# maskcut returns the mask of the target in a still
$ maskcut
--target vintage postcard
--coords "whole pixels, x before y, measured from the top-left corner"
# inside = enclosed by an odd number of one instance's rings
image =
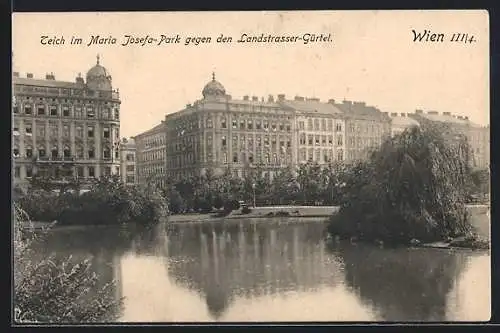
[[[328,322],[441,322],[490,321],[491,312],[490,199],[489,15],[486,10],[415,10],[369,11],[117,12],[14,13],[12,19],[12,150],[14,278],[13,321],[17,324],[105,323]]]

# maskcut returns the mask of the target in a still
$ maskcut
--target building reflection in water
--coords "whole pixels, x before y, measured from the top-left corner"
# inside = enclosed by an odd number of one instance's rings
[[[338,262],[331,256],[325,256],[323,243],[321,239],[324,228],[323,223],[308,223],[282,224],[267,222],[240,221],[242,222],[229,224],[213,223],[194,225],[178,225],[170,228],[169,241],[169,262],[168,269],[169,273],[177,283],[197,291],[205,297],[208,309],[214,319],[220,320],[229,306],[237,300],[254,298],[294,292],[319,290],[324,285],[333,287],[339,282],[341,275]]]

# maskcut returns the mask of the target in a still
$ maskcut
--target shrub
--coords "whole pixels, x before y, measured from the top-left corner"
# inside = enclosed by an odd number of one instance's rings
[[[110,289],[115,283],[109,284],[93,293],[99,277],[91,269],[91,265],[89,261],[73,263],[70,258],[61,261],[51,257],[34,262],[33,257],[33,252],[30,246],[37,238],[34,233],[24,231],[24,227],[29,223],[29,219],[25,212],[15,203],[14,208],[14,315],[14,320],[19,323],[72,323],[113,321],[117,319],[122,305],[123,299],[116,300]]]
[[[241,211],[242,214],[248,214],[252,212],[252,211],[248,206],[244,206]]]

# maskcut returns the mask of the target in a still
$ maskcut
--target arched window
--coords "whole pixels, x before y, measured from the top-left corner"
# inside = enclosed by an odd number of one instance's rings
[[[38,157],[45,157],[46,155],[46,151],[44,146],[38,146]]]
[[[213,123],[211,117],[208,117],[206,121],[206,126],[207,128],[211,128],[213,127]]]
[[[58,156],[59,155],[57,146],[53,146],[51,150],[51,157],[52,159],[56,159]]]
[[[64,159],[65,158],[69,158],[71,155],[71,151],[69,147],[67,146],[65,146],[63,152]]]
[[[25,156],[28,158],[32,158],[33,156],[33,149],[31,145],[27,145],[25,148]]]
[[[13,148],[13,157],[16,158],[20,156],[19,149],[19,148],[16,144]]]

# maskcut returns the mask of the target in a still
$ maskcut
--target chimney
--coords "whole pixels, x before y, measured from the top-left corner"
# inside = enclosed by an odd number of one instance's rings
[[[417,114],[421,114],[424,112],[420,109],[416,109],[415,113]]]
[[[252,96],[252,101],[258,101],[258,97],[256,96]]]
[[[273,95],[269,95],[268,97],[268,101],[269,103],[273,103],[274,101],[274,96]]]
[[[391,113],[390,116],[392,117],[396,117],[399,115],[396,113]]]
[[[51,74],[46,74],[45,79],[48,80],[55,80],[55,77],[53,73],[49,73]]]
[[[278,97],[279,102],[280,101],[284,101],[285,99],[285,94],[279,94]]]
[[[249,97],[250,96],[247,95],[243,96],[243,100],[246,101],[250,100],[249,99]]]
[[[451,116],[451,113],[449,112],[443,112],[443,115],[446,116]]]
[[[31,73],[27,73],[27,78],[28,78],[32,79],[33,78],[33,74]]]
[[[335,104],[335,100],[333,99],[329,99],[328,102],[330,104]]]
[[[304,97],[299,96],[295,96],[294,100],[297,101],[304,101]]]
[[[13,76],[15,77],[19,77],[19,72],[13,72]]]
[[[401,113],[401,117],[405,117],[406,115],[406,113]]]
[[[469,120],[469,117],[468,116],[464,116],[463,119],[465,120]]]

